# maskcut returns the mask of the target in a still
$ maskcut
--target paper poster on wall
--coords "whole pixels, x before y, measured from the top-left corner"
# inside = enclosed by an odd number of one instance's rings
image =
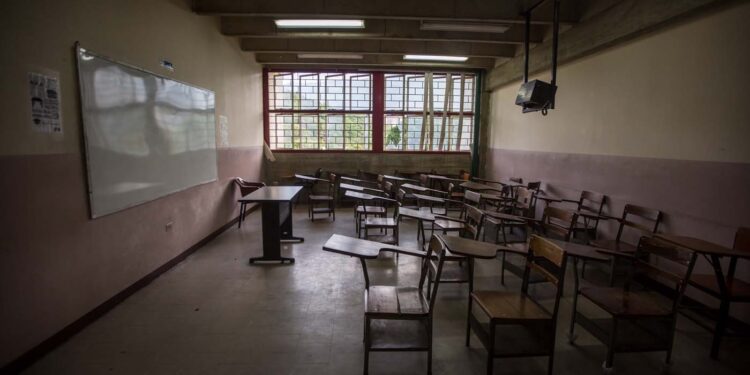
[[[219,142],[218,147],[229,147],[229,139],[228,118],[223,115],[218,115],[219,125]]]
[[[57,75],[29,72],[28,77],[31,111],[31,118],[32,126],[35,131],[46,133],[62,133],[62,123],[60,101],[60,95],[59,80]]]

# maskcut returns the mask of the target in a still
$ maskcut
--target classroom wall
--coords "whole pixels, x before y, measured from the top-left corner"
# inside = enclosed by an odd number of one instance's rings
[[[0,368],[193,245],[238,215],[236,200],[239,194],[230,180],[236,175],[255,181],[260,176],[262,152],[261,70],[251,56],[240,51],[237,40],[220,36],[216,18],[194,15],[186,0],[28,1],[0,2],[0,39],[3,50],[0,60],[0,119],[0,195],[3,201],[0,213]],[[93,220],[89,219],[74,49],[77,40],[86,48],[117,60],[215,91],[217,115],[228,117],[228,143],[218,147],[218,181],[198,186],[110,215]],[[33,132],[31,125],[27,73],[33,71],[54,71],[60,75],[63,124],[63,135],[54,135]],[[169,59],[177,69],[171,73],[158,65],[161,59]],[[164,228],[168,220],[175,222],[170,232]]]
[[[545,117],[538,113],[524,115],[514,101],[520,82],[515,82],[492,92],[490,102],[490,143],[486,159],[486,172],[491,177],[519,176],[543,181],[548,194],[577,198],[583,188],[604,193],[611,199],[605,211],[619,217],[626,202],[661,209],[666,215],[662,231],[696,236],[730,246],[737,226],[750,226],[750,138],[749,75],[750,45],[746,39],[750,32],[750,3],[744,3],[698,17],[561,66],[558,71],[558,91],[555,109]],[[741,279],[750,280],[750,266],[745,261],[739,272]],[[699,271],[709,272],[705,263],[700,263]],[[549,82],[549,72],[537,76]],[[614,229],[613,225],[604,225],[605,232]]]

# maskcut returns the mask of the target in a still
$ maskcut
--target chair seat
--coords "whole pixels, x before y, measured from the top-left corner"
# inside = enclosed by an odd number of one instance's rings
[[[384,207],[378,206],[357,206],[356,211],[358,213],[377,214],[383,214],[387,211]]]
[[[521,294],[511,292],[495,291],[474,291],[471,295],[472,298],[488,316],[491,320],[501,320],[508,323],[521,322],[527,322],[531,320],[547,320],[551,319],[551,314],[545,309],[531,299]]]
[[[463,222],[459,222],[450,220],[442,219],[437,219],[434,221],[434,225],[439,228],[443,230],[460,230],[465,228],[465,224]]]
[[[691,276],[690,285],[695,287],[718,298],[721,294],[715,275],[711,274],[697,274]],[[731,283],[727,283],[729,298],[733,300],[750,300],[750,283],[734,278]]]
[[[370,325],[370,332],[371,350],[427,350],[430,346],[430,337],[427,325],[424,320],[397,320],[373,319]]]
[[[671,315],[672,311],[671,306],[666,306],[663,298],[652,292],[628,292],[621,288],[611,287],[584,287],[580,289],[580,293],[612,316],[621,318],[626,317],[632,318],[637,317],[654,317]]]
[[[501,213],[492,213],[492,215],[486,215],[485,219],[486,221],[495,225],[499,225],[501,222],[506,225],[525,225],[526,222],[522,220],[519,216]]]
[[[369,217],[365,219],[364,226],[366,228],[394,228],[398,226],[398,222],[396,219],[388,217]]]
[[[331,196],[323,195],[310,195],[309,198],[310,200],[321,201],[328,201],[333,200],[335,199]]]
[[[420,211],[431,214],[438,215],[446,215],[448,211],[444,208],[440,207],[432,207],[434,208],[426,207],[419,207],[419,211]]]
[[[614,240],[597,240],[593,241],[590,241],[590,245],[605,249],[612,250],[624,253],[634,253],[637,251],[637,247],[628,243],[623,242]]]
[[[376,286],[372,286],[365,290],[365,315],[375,318],[401,317],[408,315],[416,317],[423,316],[427,316],[429,312],[429,306],[420,289],[415,287]]]

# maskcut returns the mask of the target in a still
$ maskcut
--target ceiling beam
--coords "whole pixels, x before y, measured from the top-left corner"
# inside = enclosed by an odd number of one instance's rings
[[[296,53],[255,53],[256,62],[266,65],[275,66],[279,65],[290,66],[299,66],[310,65],[315,66],[332,65],[337,67],[342,66],[353,66],[372,67],[370,66],[401,68],[428,68],[432,69],[439,68],[453,69],[457,68],[470,69],[488,69],[495,65],[495,59],[489,58],[469,58],[465,63],[451,63],[429,62],[422,63],[409,61],[404,61],[402,57],[398,55],[376,54],[368,54],[361,56],[364,58],[355,60],[351,59],[300,59]]]
[[[507,24],[510,28],[504,33],[458,32],[435,31],[421,30],[419,21],[409,20],[394,20],[372,19],[366,20],[364,29],[357,30],[329,29],[279,29],[275,26],[273,18],[262,17],[229,16],[231,17],[221,17],[221,32],[228,36],[282,38],[319,38],[323,37],[332,38],[400,40],[448,41],[461,42],[477,42],[507,44],[522,44],[524,40],[524,32],[523,25],[515,24]],[[542,42],[546,26],[534,25],[531,30],[530,41],[535,44]]]
[[[373,40],[313,38],[300,39],[292,38],[243,38],[240,43],[243,51],[260,52],[287,53],[310,52],[335,53],[337,52],[365,54],[393,54],[397,55],[410,54],[421,54],[484,57],[494,58],[499,57],[505,57],[509,58],[515,56],[516,47],[512,45],[481,43],[470,43],[434,41],[388,40]]]
[[[558,55],[558,64],[588,55],[611,46],[637,37],[687,17],[722,5],[731,6],[741,2],[737,0],[730,1],[722,0],[691,0],[673,1],[663,0],[659,1],[649,0],[624,0],[616,2],[561,34]],[[487,90],[493,90],[521,79],[523,75],[524,57],[520,55],[493,69],[487,76]],[[551,41],[546,41],[530,51],[529,68],[530,74],[543,72],[551,67]],[[564,77],[557,77],[560,82],[564,81]]]
[[[487,0],[433,0],[429,1],[379,0],[277,0],[268,1],[247,0],[193,0],[193,11],[199,14],[228,16],[234,15],[277,17],[358,18],[473,21],[496,21],[516,23],[522,23],[524,20],[521,14],[528,1],[520,0],[509,1]],[[561,8],[561,23],[575,23],[578,18],[578,8],[575,1],[563,1]],[[550,24],[552,19],[550,0],[534,12],[533,22]]]

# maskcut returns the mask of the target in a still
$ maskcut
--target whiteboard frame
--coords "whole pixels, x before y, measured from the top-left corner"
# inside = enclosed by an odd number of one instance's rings
[[[218,161],[218,146],[216,143],[216,93],[212,90],[169,77],[134,65],[117,60],[82,47],[78,40],[74,46],[76,57],[76,70],[79,95],[78,94],[81,123],[82,136],[84,143],[84,157],[86,166],[88,203],[89,207],[89,215],[91,219],[95,219],[113,214],[163,198],[167,196],[210,183],[218,181],[219,170]],[[187,86],[212,93],[214,96],[214,151],[216,154],[216,178],[209,180],[199,182],[194,185],[183,188],[167,191],[157,197],[129,204],[114,211],[96,215],[93,210],[92,200],[93,196],[91,171],[89,165],[89,143],[86,130],[86,125],[84,113],[83,85],[81,72],[80,60],[82,52],[103,60],[164,79],[170,80]]]

